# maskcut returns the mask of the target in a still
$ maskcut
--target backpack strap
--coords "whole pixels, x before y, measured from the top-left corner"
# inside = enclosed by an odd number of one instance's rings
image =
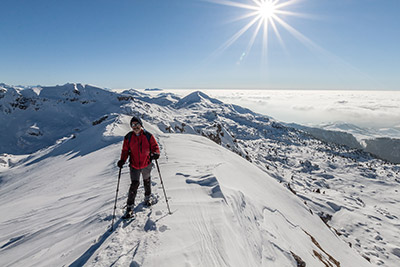
[[[150,140],[152,136],[152,134],[146,130],[144,130],[144,133],[150,145]]]
[[[127,140],[128,140],[128,152],[129,158],[131,153],[130,146],[130,142],[132,137],[133,131],[130,131],[129,133],[125,135],[124,139]]]

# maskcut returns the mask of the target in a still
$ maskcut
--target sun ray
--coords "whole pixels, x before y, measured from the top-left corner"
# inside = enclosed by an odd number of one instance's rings
[[[285,45],[279,30],[279,28],[287,30],[287,31],[304,44],[308,46],[317,47],[311,40],[306,37],[294,28],[284,21],[283,16],[305,17],[305,15],[303,14],[284,9],[292,5],[305,0],[247,0],[247,3],[241,2],[237,2],[240,0],[204,0],[206,1],[222,5],[249,10],[252,11],[239,17],[234,20],[235,21],[250,19],[250,21],[232,36],[216,50],[213,54],[224,51],[240,38],[244,33],[254,26],[255,29],[244,52],[240,56],[239,62],[243,61],[250,53],[251,50],[259,33],[262,32],[262,62],[268,57],[268,47],[271,40],[271,34],[275,35],[283,49],[286,51]]]
[[[249,13],[248,13],[236,18],[229,20],[228,23],[231,23],[246,19],[252,17],[256,16],[258,15],[258,11],[254,11]]]
[[[278,17],[277,17],[274,19],[288,31],[297,39],[305,45],[308,46],[316,48],[320,49],[319,48],[319,46],[318,46],[308,38],[302,34],[300,32],[280,18]]]
[[[267,51],[268,45],[268,19],[264,18],[263,20],[264,24],[263,31],[263,48],[262,52],[263,56],[263,61],[268,55],[268,49]]]
[[[259,5],[261,0],[252,0],[255,4]]]
[[[287,48],[286,47],[280,34],[278,30],[274,19],[271,19],[271,26],[274,31],[275,35],[277,36],[278,40],[283,48]]]
[[[262,20],[258,20],[258,23],[255,30],[254,31],[252,36],[246,49],[244,53],[244,57],[241,58],[242,61],[243,59],[249,55],[252,48],[254,44],[256,38],[260,30],[263,23],[263,21]]]
[[[222,45],[220,46],[214,54],[218,52],[218,53],[223,51],[227,49],[229,47],[241,36],[253,25],[257,22],[259,18],[257,17],[255,17],[254,19],[247,24],[237,32],[229,39]]]
[[[302,17],[308,17],[310,16],[302,13],[300,13],[289,11],[281,10],[277,10],[273,13],[278,14],[291,16]]]
[[[281,25],[297,39],[312,51],[316,51],[320,54],[321,58],[323,57],[328,59],[336,64],[339,64],[352,71],[354,71],[360,75],[361,76],[375,83],[375,81],[372,81],[369,76],[348,62],[344,60],[332,53],[321,47],[315,43],[310,39],[301,33],[293,27],[280,18],[276,16],[275,20]]]
[[[245,4],[228,0],[207,0],[205,1],[211,2],[217,4],[224,5],[241,8],[252,10],[258,10],[257,6],[253,6],[248,4]]]
[[[278,9],[288,6],[295,4],[303,0],[289,0],[285,2],[279,3],[281,1],[276,1],[277,5],[276,3],[276,8]]]

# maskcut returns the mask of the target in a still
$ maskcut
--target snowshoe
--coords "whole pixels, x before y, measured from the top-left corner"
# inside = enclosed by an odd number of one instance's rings
[[[122,217],[122,219],[130,219],[135,217],[134,210],[133,212],[132,208],[127,208],[126,212],[125,213]]]
[[[153,205],[157,203],[157,198],[152,195],[148,196],[145,196],[144,202],[145,206],[150,207]]]

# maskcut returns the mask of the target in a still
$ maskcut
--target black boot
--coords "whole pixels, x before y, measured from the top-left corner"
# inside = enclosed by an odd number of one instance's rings
[[[128,219],[134,217],[133,205],[128,205],[125,213],[122,218],[124,219]]]
[[[147,206],[151,206],[153,204],[151,199],[151,195],[146,195],[144,199],[144,204]]]

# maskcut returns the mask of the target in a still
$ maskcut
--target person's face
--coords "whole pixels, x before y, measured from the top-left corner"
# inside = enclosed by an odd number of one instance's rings
[[[139,122],[133,122],[131,125],[132,129],[135,133],[139,133],[141,130],[141,124],[140,126]]]

